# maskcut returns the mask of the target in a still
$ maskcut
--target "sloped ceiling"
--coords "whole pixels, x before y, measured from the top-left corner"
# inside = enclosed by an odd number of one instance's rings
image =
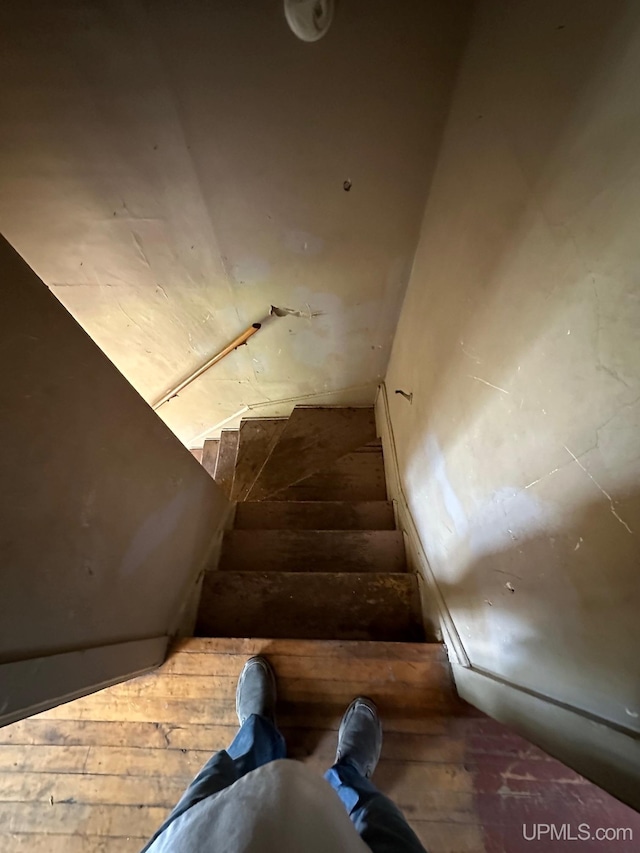
[[[466,7],[446,2],[343,0],[329,35],[315,44],[300,43],[288,29],[278,0],[246,2],[79,2],[4,4],[0,13],[0,229],[146,400],[153,403],[252,323],[263,320],[271,305],[294,309],[302,315],[271,319],[255,337],[161,408],[159,414],[188,446],[196,446],[248,407],[258,414],[287,413],[296,398],[308,402],[367,403],[384,371],[410,266],[463,32]]]

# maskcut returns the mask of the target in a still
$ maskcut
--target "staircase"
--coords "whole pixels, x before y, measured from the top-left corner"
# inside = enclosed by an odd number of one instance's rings
[[[402,533],[396,529],[392,504],[387,499],[381,443],[377,439],[373,409],[297,407],[289,419],[253,419],[243,421],[238,430],[224,430],[219,441],[205,442],[202,462],[228,496],[238,502],[233,529],[226,532],[219,567],[205,574],[195,634],[204,637],[246,637],[393,642],[423,642],[426,638],[422,619],[417,577],[407,571]]]
[[[370,409],[296,409],[290,419],[249,420],[204,447],[202,463],[237,503],[234,526],[227,533],[219,566],[205,573],[196,636],[179,640],[158,670],[65,704],[0,730],[0,849],[20,853],[136,853],[161,823],[195,773],[215,750],[226,748],[237,730],[234,699],[238,674],[249,655],[265,654],[274,665],[278,683],[278,723],[286,737],[289,755],[323,772],[333,762],[340,718],[354,695],[367,694],[378,703],[384,728],[383,753],[373,781],[398,804],[430,853],[529,853],[521,826],[539,821],[629,827],[640,835],[640,821],[629,809],[558,762],[459,700],[453,685],[444,648],[425,633],[420,615],[416,578],[406,570],[402,537],[395,527],[393,510],[386,498],[382,454]],[[637,848],[619,843],[621,853]]]

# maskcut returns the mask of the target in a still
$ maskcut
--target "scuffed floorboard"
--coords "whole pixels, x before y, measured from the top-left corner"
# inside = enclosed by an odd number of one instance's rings
[[[640,816],[495,722],[477,714],[454,696],[443,648],[436,644],[196,639],[185,640],[159,671],[70,703],[0,730],[0,850],[24,853],[134,853],[142,847],[212,751],[227,746],[236,730],[234,695],[237,676],[247,656],[263,651],[272,659],[279,677],[279,722],[287,738],[291,757],[300,758],[322,773],[333,761],[338,723],[347,700],[364,691],[379,701],[385,728],[385,743],[374,781],[399,804],[430,853],[525,853],[582,849],[630,853],[638,846],[623,843],[580,846],[573,842],[536,845],[523,839],[522,825],[537,822],[588,822],[592,826],[631,826],[640,839]]]

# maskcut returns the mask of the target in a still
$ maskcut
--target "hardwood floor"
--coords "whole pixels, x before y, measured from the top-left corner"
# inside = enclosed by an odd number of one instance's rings
[[[286,736],[291,756],[307,762],[322,773],[333,761],[338,724],[344,709],[353,696],[363,692],[379,702],[385,729],[384,750],[373,781],[397,802],[431,853],[518,853],[533,849],[522,837],[522,822],[547,821],[564,806],[570,810],[572,824],[585,820],[593,826],[634,826],[640,838],[640,817],[542,752],[460,702],[453,692],[443,648],[432,644],[284,640],[204,639],[184,640],[159,671],[64,705],[0,730],[0,851],[39,853],[135,853],[152,834],[211,752],[227,746],[236,731],[234,700],[237,675],[249,654],[264,653],[274,662],[279,684],[279,724]],[[619,842],[616,851],[636,849]]]

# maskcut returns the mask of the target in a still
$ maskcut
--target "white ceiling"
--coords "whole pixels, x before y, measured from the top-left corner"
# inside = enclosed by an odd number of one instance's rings
[[[463,29],[464,6],[442,2],[343,0],[328,36],[313,45],[298,41],[288,29],[278,0],[255,2],[78,2],[5,4],[0,12],[5,44],[0,54],[0,229],[147,401],[153,403],[253,322],[261,321],[273,303],[315,316],[273,318],[257,335],[158,411],[183,442],[193,447],[246,407],[265,414],[286,413],[294,401],[368,403],[384,371],[412,258]]]

